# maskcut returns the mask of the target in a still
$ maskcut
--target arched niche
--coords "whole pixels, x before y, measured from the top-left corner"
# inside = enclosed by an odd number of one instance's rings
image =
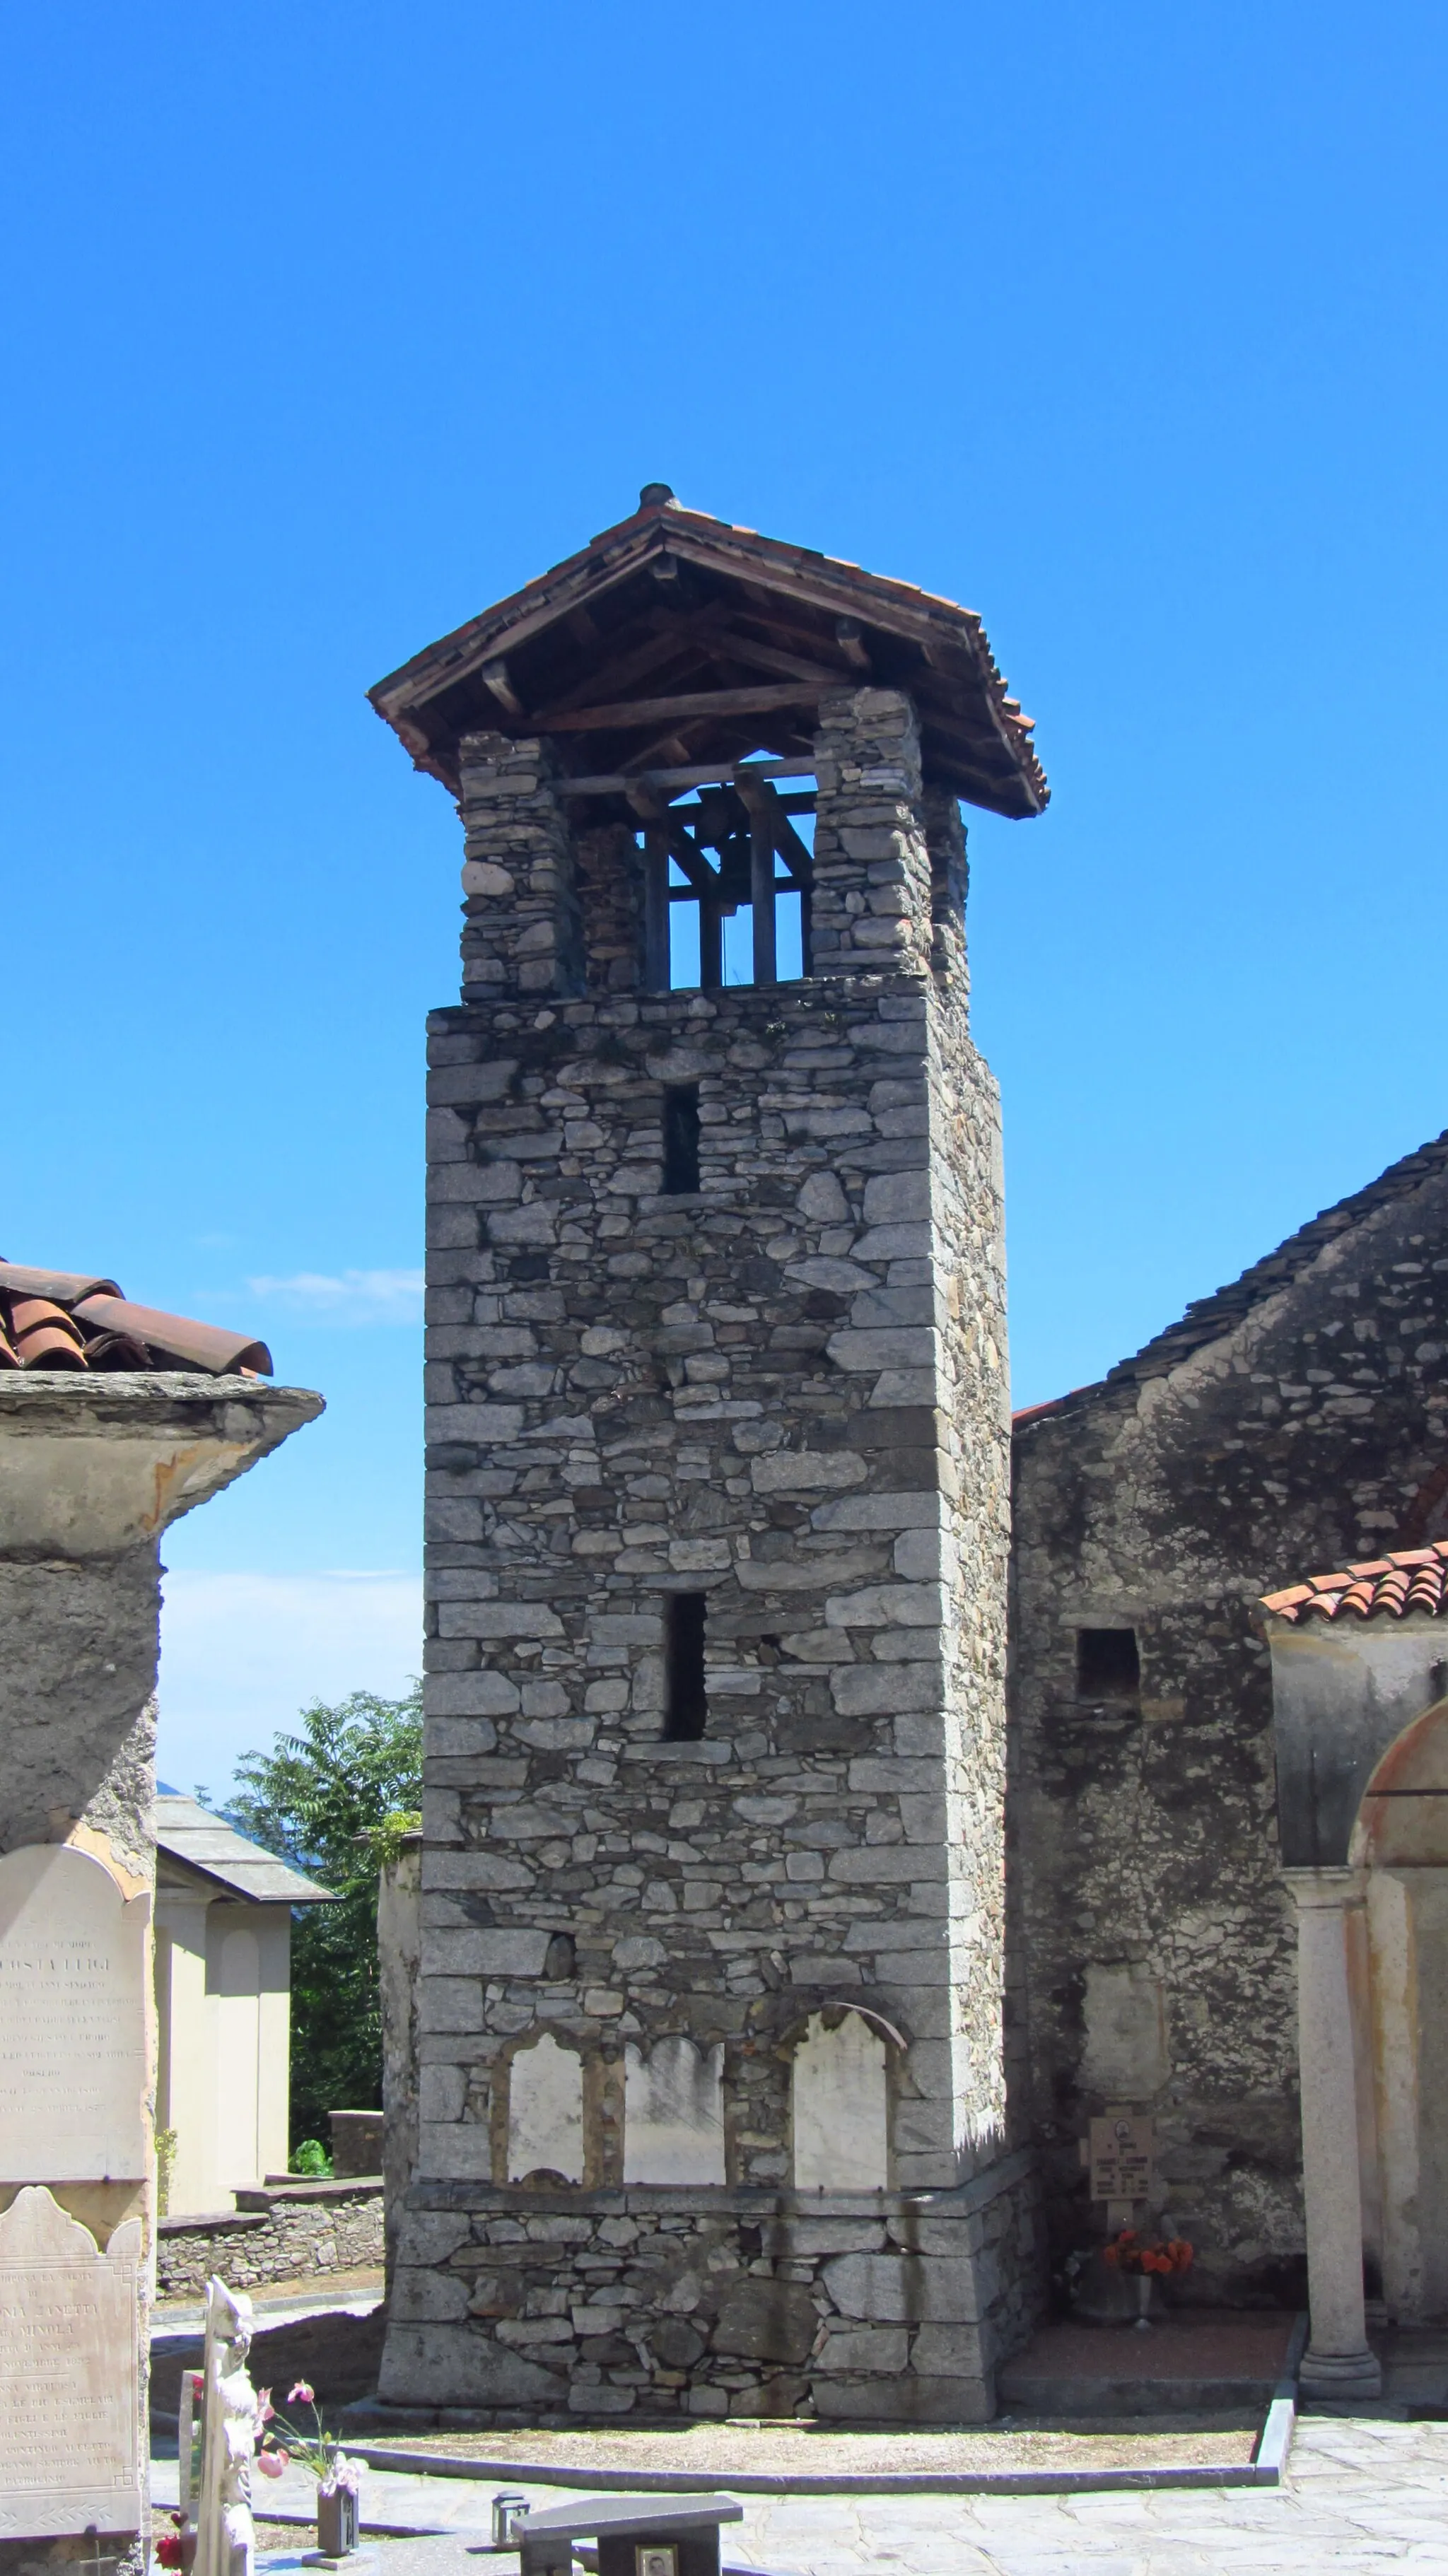
[[[1435,1703],[1404,1730],[1380,1759],[1363,1795],[1350,1846],[1350,1865],[1389,1868],[1448,1867],[1448,1698]]]
[[[1441,1700],[1408,1725],[1379,1759],[1362,1796],[1350,1843],[1350,1864],[1361,1872],[1362,1904],[1347,1915],[1348,1968],[1354,2009],[1365,2248],[1380,2261],[1384,2296],[1393,2319],[1411,2325],[1448,2320],[1448,1700]]]
[[[535,2173],[576,2185],[584,2179],[584,2093],[582,2058],[545,2031],[539,2039],[516,2050],[509,2065],[507,2125],[507,2180],[524,2182]]]
[[[889,2089],[887,2037],[879,2019],[851,2009],[826,2009],[810,2015],[794,2047],[790,2072],[792,2173],[795,2189],[846,2192],[889,2187]]]
[[[723,2108],[723,2046],[704,2049],[682,2035],[660,2038],[646,2055],[631,2043],[625,2049],[624,2182],[649,2184],[721,2184],[726,2180]]]

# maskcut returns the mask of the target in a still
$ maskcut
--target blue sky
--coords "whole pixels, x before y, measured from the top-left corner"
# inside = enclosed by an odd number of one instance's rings
[[[617,7],[271,5],[230,12],[75,1],[6,17],[0,172],[5,297],[0,492],[6,674],[0,709],[8,1058],[5,1253],[114,1274],[130,1295],[268,1333],[282,1373],[327,1394],[326,1421],[171,1535],[163,1704],[167,1771],[217,1783],[313,1689],[396,1686],[415,1663],[422,1018],[456,993],[457,826],[363,701],[382,672],[629,510],[644,479],[667,478],[689,503],[918,581],[980,609],[1008,678],[1034,716],[1055,802],[1037,824],[971,823],[976,1030],[1004,1086],[1017,1401],[1087,1380],[1316,1211],[1448,1122],[1441,997],[1445,362],[1443,109],[1448,21],[1436,7],[1048,5]]]

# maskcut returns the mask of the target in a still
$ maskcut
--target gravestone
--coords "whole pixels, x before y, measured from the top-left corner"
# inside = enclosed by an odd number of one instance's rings
[[[0,2182],[73,2182],[110,2179],[142,2180],[148,2167],[145,2120],[147,2077],[144,1998],[149,1897],[128,1898],[102,1863],[70,1845],[23,1846],[0,1857]]]
[[[522,2180],[535,2171],[547,2171],[575,2184],[582,2181],[584,2160],[582,2066],[578,2053],[561,2047],[547,2031],[539,2041],[513,2055],[509,2076],[508,2138],[508,2179]]]
[[[849,2012],[831,2028],[820,2015],[812,2016],[793,2057],[791,2078],[794,2187],[840,2191],[884,2189],[888,2183],[888,2116],[885,2044],[861,2015]]]
[[[138,2363],[136,2325],[142,2226],[134,2218],[116,2229],[104,2254],[89,2230],[67,2214],[44,2186],[29,2186],[0,2217],[0,2537],[30,2540],[53,2535],[133,2533],[142,2527]]]
[[[698,2048],[684,2035],[662,2038],[646,2056],[630,2043],[625,2050],[624,2181],[659,2185],[722,2184],[726,2180],[722,2088],[724,2047]]]
[[[1090,2121],[1088,2144],[1091,2199],[1106,2202],[1108,2230],[1115,2231],[1133,2224],[1139,2204],[1150,2204],[1155,2197],[1154,2122],[1118,2112]]]

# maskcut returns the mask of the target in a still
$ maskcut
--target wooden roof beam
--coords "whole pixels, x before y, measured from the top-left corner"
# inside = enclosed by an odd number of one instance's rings
[[[764,713],[811,704],[823,693],[818,685],[799,682],[786,686],[733,689],[684,694],[573,709],[541,709],[529,720],[541,734],[605,730],[625,731],[667,721]]]

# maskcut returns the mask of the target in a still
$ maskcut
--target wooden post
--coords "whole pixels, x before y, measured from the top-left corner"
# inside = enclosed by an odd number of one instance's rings
[[[646,828],[644,846],[645,886],[645,985],[648,990],[662,993],[670,988],[669,885],[669,856],[664,832],[652,823]]]
[[[775,830],[768,792],[749,801],[751,836],[751,895],[753,930],[753,978],[755,985],[773,984],[777,979],[777,954],[774,874],[775,864]]]
[[[700,974],[701,989],[716,990],[722,986],[722,912],[717,898],[701,891],[699,901]]]

